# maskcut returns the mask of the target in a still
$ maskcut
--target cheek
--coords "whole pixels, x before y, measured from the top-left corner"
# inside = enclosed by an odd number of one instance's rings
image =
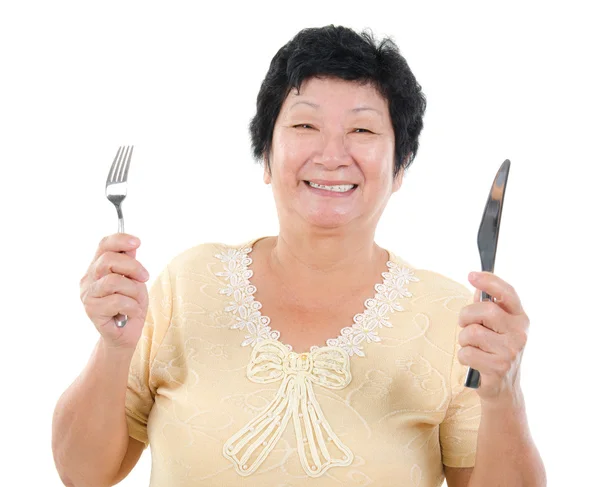
[[[285,171],[295,170],[303,164],[309,158],[314,146],[309,137],[295,136],[297,137],[290,136],[286,137],[278,136],[274,136],[273,141],[273,159]]]
[[[391,173],[391,167],[393,166],[394,146],[387,141],[379,143],[357,143],[353,144],[351,153],[353,158],[360,163],[363,171],[366,175],[377,176],[383,175]]]

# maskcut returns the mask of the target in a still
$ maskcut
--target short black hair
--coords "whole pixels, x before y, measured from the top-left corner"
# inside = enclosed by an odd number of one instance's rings
[[[379,44],[369,30],[359,33],[347,27],[330,25],[324,27],[303,29],[277,52],[261,85],[256,102],[257,110],[249,125],[253,155],[259,162],[265,158],[270,171],[268,155],[271,149],[274,126],[282,105],[292,88],[298,91],[303,82],[312,77],[336,77],[344,80],[371,83],[388,102],[391,119],[395,135],[395,151],[394,178],[403,166],[406,170],[411,165],[418,151],[418,138],[423,126],[423,118],[426,107],[426,99],[420,86],[394,41],[386,36]]]

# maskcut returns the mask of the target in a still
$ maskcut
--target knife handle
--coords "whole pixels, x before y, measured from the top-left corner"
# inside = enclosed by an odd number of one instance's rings
[[[476,370],[469,367],[468,370],[464,386],[475,389],[479,388],[480,384],[480,373]],[[493,301],[493,297],[484,291],[481,291],[481,301]]]
[[[469,367],[468,370],[465,383],[465,387],[467,387],[475,389],[479,388],[480,382],[480,375],[478,371]]]

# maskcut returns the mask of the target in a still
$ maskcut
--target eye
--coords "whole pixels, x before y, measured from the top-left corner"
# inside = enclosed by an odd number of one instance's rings
[[[292,126],[294,127],[292,128],[310,129],[315,128],[312,125],[308,124],[297,124]]]
[[[355,133],[373,133],[373,132],[367,129],[361,128],[357,128],[352,131]]]

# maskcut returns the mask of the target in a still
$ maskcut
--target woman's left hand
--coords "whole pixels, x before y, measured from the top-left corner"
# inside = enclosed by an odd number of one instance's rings
[[[521,396],[520,379],[520,366],[529,326],[529,319],[523,308],[519,297],[513,287],[493,273],[487,272],[477,272],[473,280],[469,275],[469,280],[476,289],[476,296],[473,303],[464,307],[459,314],[459,325],[464,328],[459,335],[459,344],[462,348],[458,351],[458,359],[460,363],[477,370],[481,376],[480,386],[476,389],[482,402],[510,404]],[[481,290],[493,297],[493,301],[480,301]]]

